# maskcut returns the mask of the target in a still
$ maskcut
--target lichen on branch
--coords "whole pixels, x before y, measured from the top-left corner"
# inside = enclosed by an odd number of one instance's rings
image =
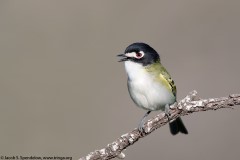
[[[78,160],[106,160],[111,159],[117,157],[121,159],[125,158],[123,151],[128,147],[133,144],[140,139],[146,136],[155,130],[175,119],[181,116],[184,116],[196,112],[212,110],[215,110],[223,108],[232,108],[236,105],[240,105],[240,94],[232,94],[227,97],[216,98],[202,99],[197,98],[197,91],[192,91],[183,99],[177,103],[170,106],[169,117],[163,113],[161,113],[154,117],[150,119],[145,123],[143,128],[145,132],[141,133],[138,129],[134,129],[134,130],[119,137],[119,138],[102,149],[94,151],[83,157]]]

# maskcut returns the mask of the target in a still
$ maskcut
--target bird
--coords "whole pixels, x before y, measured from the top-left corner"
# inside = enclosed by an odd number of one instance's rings
[[[157,51],[147,44],[142,42],[136,42],[131,44],[126,48],[124,53],[117,55],[121,58],[118,62],[124,62],[126,73],[128,78],[127,81],[128,90],[131,98],[136,105],[141,108],[147,111],[141,120],[138,127],[139,131],[143,133],[143,128],[146,117],[153,111],[157,111],[159,110],[165,112],[169,117],[169,106],[176,102],[176,97],[177,91],[176,86],[173,80],[170,75],[161,62],[160,56]],[[179,133],[188,134],[188,132],[180,117],[169,123],[171,135],[175,135]]]

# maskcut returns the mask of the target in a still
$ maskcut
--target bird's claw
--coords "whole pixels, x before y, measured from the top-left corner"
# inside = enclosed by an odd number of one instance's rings
[[[144,126],[146,117],[150,114],[151,111],[147,111],[147,112],[143,117],[140,122],[138,126],[138,129],[141,134],[145,133]]]
[[[141,134],[145,132],[144,129],[144,121],[145,123],[144,119],[142,120],[141,121],[138,126],[138,130]]]
[[[165,107],[165,113],[168,119],[168,121],[170,121],[170,117],[171,115],[169,110],[170,110],[169,104],[168,103]]]

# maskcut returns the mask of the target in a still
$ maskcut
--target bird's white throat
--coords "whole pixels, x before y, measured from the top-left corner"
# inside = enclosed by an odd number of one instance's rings
[[[143,78],[146,76],[146,72],[144,68],[145,67],[141,65],[143,64],[136,63],[131,61],[125,61],[125,69],[130,80],[142,79]]]

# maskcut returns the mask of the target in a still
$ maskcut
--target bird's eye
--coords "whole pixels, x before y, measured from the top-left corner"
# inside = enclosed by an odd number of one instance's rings
[[[138,58],[139,59],[143,57],[143,54],[139,52],[136,53],[136,58]]]

